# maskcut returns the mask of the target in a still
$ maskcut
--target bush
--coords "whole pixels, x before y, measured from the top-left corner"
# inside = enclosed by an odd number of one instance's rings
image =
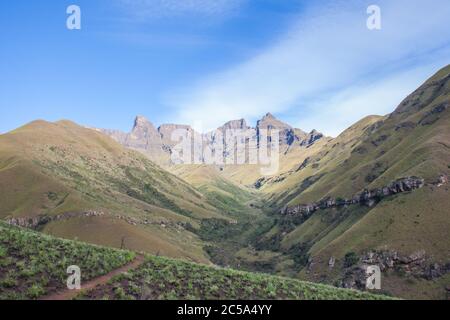
[[[359,256],[354,252],[350,252],[346,254],[344,258],[344,267],[350,267],[358,263],[359,259]]]

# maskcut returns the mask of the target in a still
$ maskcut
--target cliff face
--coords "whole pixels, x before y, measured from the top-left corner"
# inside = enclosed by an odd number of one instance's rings
[[[254,138],[258,142],[257,149],[261,140],[263,140],[261,130],[270,130],[274,129],[279,130],[279,134],[280,152],[285,152],[288,148],[297,147],[297,148],[310,146],[324,137],[323,135],[315,130],[308,134],[277,119],[272,114],[268,113],[262,119],[258,121],[255,128],[250,127],[244,119],[228,121],[224,125],[213,131],[203,134],[197,132],[187,125],[171,124],[164,124],[157,128],[148,120],[141,116],[136,117],[131,133],[125,133],[117,130],[101,129],[100,131],[108,135],[126,147],[140,151],[152,160],[158,164],[167,165],[171,164],[171,156],[174,147],[179,141],[172,141],[172,135],[175,130],[184,130],[192,140],[195,136],[195,141],[201,141],[200,146],[196,146],[195,152],[192,159],[195,163],[200,164],[205,163],[204,154],[205,148],[209,148],[214,154],[217,149],[221,151],[223,145],[224,163],[234,163],[235,159],[230,158],[233,150],[236,155],[236,159],[249,158],[236,153],[249,151],[238,150],[235,144],[236,139],[241,139],[240,143],[245,143],[244,139]],[[246,132],[246,138],[240,138],[239,136],[242,132]]]
[[[320,209],[324,209],[358,204],[370,207],[374,206],[378,202],[382,199],[400,193],[412,191],[423,187],[425,183],[424,179],[416,177],[406,177],[393,182],[389,185],[384,187],[372,190],[365,190],[362,192],[357,194],[350,199],[340,199],[330,198],[324,199],[318,202],[309,204],[283,208],[280,213],[284,215],[296,215],[303,216],[306,218],[315,212]],[[442,177],[442,181],[446,180]]]
[[[117,130],[101,129],[100,131],[109,136],[127,148],[134,149],[141,152],[158,164],[162,164],[163,159],[167,157],[160,132],[156,129],[154,125],[144,117],[138,115],[135,119],[131,133],[127,133]]]
[[[153,154],[159,154],[163,152],[161,135],[152,123],[142,116],[137,116],[131,134],[128,135],[124,145],[128,147],[139,150],[145,150],[146,153]]]
[[[409,255],[402,254],[395,250],[385,251],[375,251],[366,252],[360,256],[355,256],[355,264],[350,266],[346,266],[344,261],[344,277],[337,283],[341,287],[362,290],[366,290],[366,281],[367,277],[366,273],[367,267],[375,265],[380,267],[380,271],[385,274],[392,271],[406,275],[411,278],[419,279],[432,280],[438,279],[450,273],[450,263],[436,263],[424,250],[420,250]],[[329,264],[330,269],[334,268],[335,259],[331,256]]]

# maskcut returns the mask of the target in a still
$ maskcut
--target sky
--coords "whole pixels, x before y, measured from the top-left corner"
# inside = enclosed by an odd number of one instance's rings
[[[143,115],[155,124],[170,123],[189,124],[202,131],[213,129],[229,120],[245,118],[251,125],[268,112],[289,123],[306,131],[316,129],[334,137],[364,116],[392,112],[401,101],[436,71],[450,63],[450,2],[445,0],[201,0],[17,0],[0,2],[0,133],[4,133],[36,119],[52,120],[69,119],[86,126],[130,131],[135,115]],[[368,5],[377,5],[381,11],[381,30],[369,30],[366,26]],[[77,4],[81,10],[81,30],[68,30],[66,8]]]

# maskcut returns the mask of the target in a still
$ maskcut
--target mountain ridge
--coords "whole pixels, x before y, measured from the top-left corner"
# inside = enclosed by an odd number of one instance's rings
[[[225,123],[214,131],[202,133],[196,132],[191,126],[182,124],[163,124],[156,128],[153,123],[143,116],[136,116],[131,132],[127,133],[119,130],[111,129],[96,129],[108,135],[126,147],[138,150],[157,163],[164,166],[171,164],[170,156],[172,148],[178,143],[172,140],[171,136],[174,131],[179,129],[184,130],[191,136],[195,136],[209,146],[214,150],[214,146],[217,141],[217,131],[225,136],[227,130],[254,130],[257,137],[257,141],[260,141],[260,132],[263,128],[264,130],[277,129],[280,131],[280,140],[283,149],[296,145],[309,146],[313,144],[325,136],[316,130],[307,133],[298,128],[294,128],[278,119],[269,112],[262,119],[258,120],[255,127],[248,126],[245,119],[230,120]],[[204,158],[193,159],[200,163],[204,163]],[[227,149],[226,140],[223,148]]]
[[[215,131],[203,135],[186,125],[167,124],[156,127],[143,116],[136,117],[132,132],[84,128],[68,120],[55,122],[35,121],[0,136],[0,218],[14,224],[30,227],[57,236],[116,247],[122,247],[191,260],[254,271],[266,272],[344,287],[363,289],[364,266],[370,263],[381,264],[385,291],[396,296],[419,298],[445,298],[445,285],[450,279],[450,259],[448,231],[450,227],[450,190],[448,183],[450,170],[450,66],[446,66],[401,102],[393,112],[385,116],[368,116],[355,123],[335,138],[325,137],[316,131],[306,133],[283,122],[268,113],[252,129],[244,119],[229,121]],[[207,146],[212,147],[225,140],[222,133],[230,129],[249,130],[262,141],[259,130],[280,130],[279,171],[263,177],[257,164],[206,164],[201,156],[188,165],[168,165],[174,145],[170,138],[176,129],[194,136],[206,137]],[[225,151],[236,150],[233,142]]]

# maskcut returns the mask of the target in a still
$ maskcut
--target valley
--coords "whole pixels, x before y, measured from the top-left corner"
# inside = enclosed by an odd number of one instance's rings
[[[50,236],[75,241],[55,240],[63,246],[82,242],[102,246],[96,254],[111,256],[112,262],[91,276],[105,273],[130,261],[137,251],[148,255],[143,266],[115,280],[114,286],[104,285],[83,298],[219,298],[224,297],[309,299],[346,296],[350,292],[340,288],[365,290],[364,266],[375,264],[381,266],[383,285],[380,294],[401,298],[446,299],[450,293],[450,110],[450,66],[446,66],[405,99],[391,114],[383,116],[367,116],[334,138],[327,137],[315,130],[308,133],[290,126],[268,113],[252,128],[242,119],[228,122],[214,132],[199,134],[186,125],[165,124],[157,128],[143,116],[138,116],[130,133],[107,129],[88,128],[66,120],[53,123],[37,120],[0,136],[0,218],[10,225],[36,230],[28,234],[20,228],[1,226],[13,237],[41,237],[33,250],[46,251],[39,241],[52,242]],[[249,163],[209,165],[200,157],[196,164],[176,165],[170,163],[174,144],[169,138],[174,130],[183,130],[190,134],[202,136],[209,148],[217,148],[218,133],[233,129],[250,131],[258,138],[256,148],[261,149],[264,141],[258,133],[267,128],[279,131],[279,171],[266,177],[260,173],[261,166]],[[32,290],[11,275],[1,278],[4,288],[26,287],[25,297],[36,298],[51,280]],[[2,269],[14,264],[18,248],[12,250],[9,240],[2,239]],[[225,147],[248,159],[246,150],[240,150],[233,142]],[[154,267],[168,274],[164,279],[152,273]],[[214,281],[224,282],[225,287],[212,290]],[[148,287],[148,279],[155,280],[161,287]],[[209,274],[199,286],[196,276]],[[83,244],[81,254],[94,248]],[[272,278],[261,273],[297,279]],[[322,296],[321,287],[332,295]],[[225,161],[233,153],[224,152]],[[9,297],[14,294],[8,289],[4,294]],[[365,293],[358,293],[357,297],[370,297]],[[299,280],[323,284],[305,284]],[[234,290],[232,281],[239,284]],[[171,290],[160,290],[166,285]]]

